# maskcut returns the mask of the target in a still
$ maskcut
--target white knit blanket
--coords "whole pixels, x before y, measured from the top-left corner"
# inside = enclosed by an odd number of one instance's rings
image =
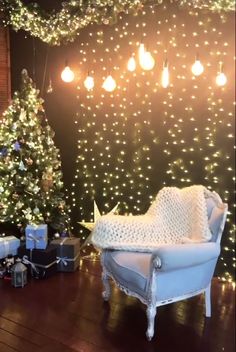
[[[170,244],[192,242],[205,242],[211,240],[211,233],[208,224],[206,198],[211,192],[201,185],[195,185],[181,189],[174,187],[164,187],[157,195],[155,200],[144,215],[130,216],[126,216],[110,214],[105,215],[98,219],[93,230],[91,240],[95,247],[102,249],[106,248],[124,250],[151,251],[162,244]]]

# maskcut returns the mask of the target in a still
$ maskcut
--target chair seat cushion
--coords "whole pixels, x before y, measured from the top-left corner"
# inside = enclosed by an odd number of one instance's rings
[[[123,286],[128,287],[132,291],[136,292],[144,297],[146,292],[147,286],[147,281],[150,271],[150,263],[152,254],[150,253],[129,252],[125,251],[114,251],[110,250],[106,252],[104,263],[106,268],[112,275],[115,280]]]

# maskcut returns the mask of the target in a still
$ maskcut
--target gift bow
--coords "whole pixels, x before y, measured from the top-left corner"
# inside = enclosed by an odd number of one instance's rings
[[[24,255],[22,259],[22,263],[28,265],[30,265],[32,270],[36,272],[38,275],[39,273],[39,272],[36,267],[34,263],[29,260],[27,255]]]
[[[42,236],[38,237],[37,237],[31,233],[30,232],[27,236],[28,239],[31,240],[32,240],[38,243],[40,240],[40,239],[44,238]]]
[[[68,262],[68,257],[56,257],[57,261],[57,265],[58,264],[62,262],[64,266],[67,266],[68,265],[67,260]]]

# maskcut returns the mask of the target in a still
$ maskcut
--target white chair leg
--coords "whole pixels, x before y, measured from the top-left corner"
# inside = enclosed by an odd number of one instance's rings
[[[209,285],[205,291],[205,313],[206,317],[211,317],[211,284],[209,284]]]
[[[102,296],[105,301],[108,301],[110,297],[111,291],[109,280],[109,276],[107,274],[105,268],[103,268],[102,276],[102,280],[104,287],[105,290],[102,292]]]
[[[148,323],[148,327],[146,332],[146,336],[149,342],[152,338],[154,334],[154,325],[156,313],[156,307],[153,305],[149,305],[146,312],[147,314]]]

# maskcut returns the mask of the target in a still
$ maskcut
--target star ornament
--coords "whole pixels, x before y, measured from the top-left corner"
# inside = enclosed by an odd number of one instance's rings
[[[96,222],[102,215],[96,203],[96,201],[94,201],[94,221],[92,222],[84,222],[86,221],[79,222],[79,224],[90,231],[92,231],[94,228]],[[117,210],[119,203],[115,204],[117,205],[108,213],[115,213],[116,209]]]
[[[95,201],[94,202],[94,221],[92,222],[85,222],[83,221],[78,223],[82,226],[91,231],[93,230],[96,222],[102,215],[98,208],[98,207]],[[91,242],[92,232],[91,232],[85,241],[82,245],[80,249],[81,249],[87,245],[92,243]],[[117,210],[119,203],[117,203],[115,207],[108,213],[115,213],[116,209]]]

